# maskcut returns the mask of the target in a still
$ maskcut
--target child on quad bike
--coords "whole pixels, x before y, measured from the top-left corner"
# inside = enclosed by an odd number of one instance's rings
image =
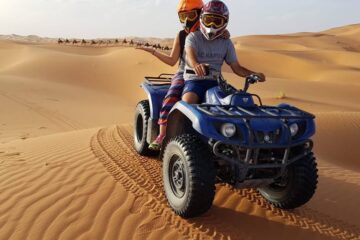
[[[222,2],[218,0],[212,0],[203,7],[200,17],[200,31],[190,33],[186,39],[185,46],[186,58],[185,75],[184,73],[185,85],[182,100],[188,103],[193,104],[199,103],[203,101],[206,91],[211,88],[218,85],[217,80],[221,74],[221,68],[224,61],[229,65],[230,65],[234,73],[242,77],[248,76],[252,74],[257,75],[261,82],[265,81],[265,75],[261,73],[256,73],[241,66],[238,62],[234,46],[230,39],[219,38],[226,30],[229,19],[229,11],[226,5]]]
[[[200,13],[203,6],[202,0],[180,0],[178,7],[178,11],[179,19],[184,29],[179,32],[175,38],[170,56],[155,50],[156,49],[142,47],[137,49],[144,50],[151,53],[160,60],[168,65],[173,66],[180,60],[177,72],[173,77],[171,81],[171,85],[163,101],[158,123],[160,126],[159,136],[149,145],[149,149],[154,150],[159,150],[166,133],[167,118],[168,114],[175,103],[181,99],[181,97],[184,85],[183,72],[184,74],[185,61],[183,55],[186,36],[191,32],[198,30],[200,24],[199,19]]]

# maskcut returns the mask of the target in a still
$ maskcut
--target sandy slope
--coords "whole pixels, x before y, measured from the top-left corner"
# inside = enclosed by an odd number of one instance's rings
[[[319,166],[321,179],[317,196],[306,206],[294,211],[282,211],[274,208],[268,204],[253,190],[234,190],[227,186],[219,185],[212,209],[202,217],[190,220],[184,220],[175,216],[167,206],[162,190],[161,163],[155,159],[139,157],[132,148],[131,126],[113,126],[98,130],[93,129],[59,134],[5,144],[1,148],[1,221],[0,239],[7,239],[51,239],[59,237],[61,239],[142,239],[145,235],[150,239],[166,238],[170,237],[198,239],[263,239],[269,236],[279,236],[283,239],[328,239],[332,237],[336,239],[352,239],[360,234],[358,222],[353,222],[359,214],[356,201],[350,200],[349,191],[359,196],[360,174],[320,161]],[[328,187],[340,189],[336,193]],[[335,207],[341,204],[341,210]]]
[[[167,206],[162,190],[161,161],[140,157],[132,149],[131,121],[134,107],[145,95],[139,85],[145,75],[156,75],[162,72],[173,72],[175,68],[167,67],[148,54],[134,49],[117,47],[105,48],[96,48],[22,42],[0,41],[0,239],[162,239],[330,239],[360,239],[360,232],[358,200],[360,196],[359,138],[360,134],[360,59],[359,24],[317,33],[304,33],[276,36],[251,36],[234,39],[241,62],[246,66],[263,71],[269,76],[269,81],[252,87],[252,91],[262,96],[265,104],[291,103],[317,115],[317,133],[314,139],[320,174],[319,187],[315,196],[307,205],[294,211],[282,211],[269,205],[254,190],[235,190],[227,186],[218,186],[213,208],[202,217],[186,221],[175,216]],[[240,88],[243,80],[227,72],[225,77]]]
[[[95,129],[64,133],[29,140],[22,142],[17,141],[1,146],[0,154],[1,160],[0,168],[1,196],[0,239],[137,239],[141,239],[145,236],[152,240],[160,237],[178,238],[180,234],[148,208],[144,207],[143,204],[147,205],[144,197],[128,192],[126,187],[115,181],[95,157],[90,148],[89,139],[96,133]]]
[[[249,36],[234,39],[239,53],[242,56],[241,61],[250,67],[258,67],[268,75],[274,77],[316,81],[320,81],[328,83],[334,83],[350,85],[359,85],[360,71],[360,44],[359,40],[360,30],[360,25],[353,25],[347,27],[335,29],[319,33],[305,33],[285,35]]]

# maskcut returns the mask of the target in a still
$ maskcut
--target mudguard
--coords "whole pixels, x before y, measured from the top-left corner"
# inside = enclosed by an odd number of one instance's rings
[[[150,118],[154,120],[160,119],[159,118],[160,110],[161,110],[162,102],[165,97],[170,85],[151,85],[147,83],[142,83],[141,86],[143,88],[147,95],[149,100],[150,108]]]

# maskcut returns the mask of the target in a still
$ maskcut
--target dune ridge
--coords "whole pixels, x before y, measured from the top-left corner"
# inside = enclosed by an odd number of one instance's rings
[[[359,41],[360,25],[358,24],[333,29],[318,33],[303,33],[283,35],[246,36],[233,39],[237,50],[238,54],[242,56],[241,61],[247,66],[253,68],[257,68],[273,77],[289,79],[296,79],[304,81],[319,81],[350,85],[359,85],[360,71],[360,43]],[[286,71],[284,71],[283,64],[286,63]],[[270,62],[272,64],[265,64]]]

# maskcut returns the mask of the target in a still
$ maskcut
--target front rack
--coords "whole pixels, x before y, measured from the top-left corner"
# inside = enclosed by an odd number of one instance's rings
[[[157,77],[153,77],[147,76],[146,75],[145,80],[144,82],[149,85],[158,85],[156,86],[163,85],[169,85],[171,84],[171,80],[174,75],[175,74],[170,74],[165,73],[161,74]]]
[[[198,105],[194,105],[197,109],[206,114],[212,117],[240,118],[241,119],[252,119],[256,118],[261,119],[261,118],[282,119],[313,119],[316,117],[312,114],[304,111],[292,106],[282,107],[284,108],[269,106],[264,106],[244,107],[228,105],[219,105],[203,104]]]

